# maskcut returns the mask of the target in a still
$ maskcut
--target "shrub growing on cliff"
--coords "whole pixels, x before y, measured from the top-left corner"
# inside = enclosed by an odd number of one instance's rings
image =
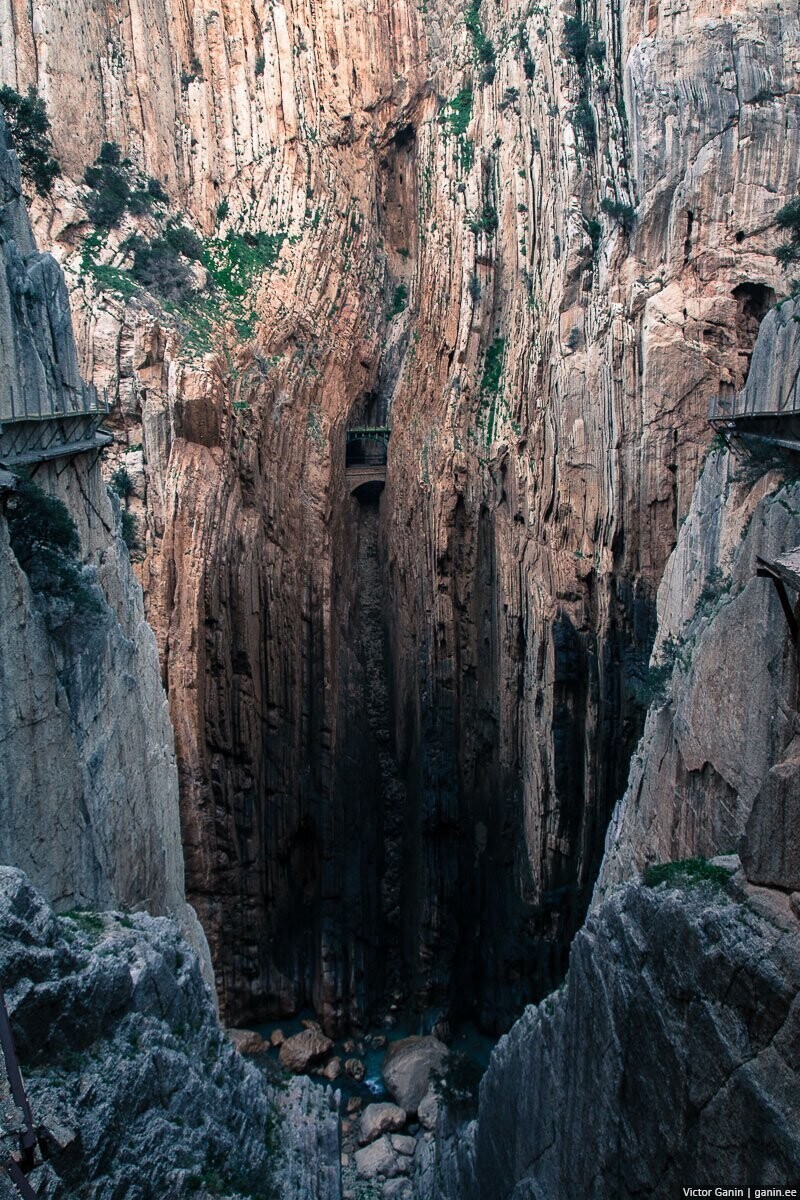
[[[194,290],[194,279],[188,266],[167,236],[150,241],[134,235],[127,243],[134,253],[131,274],[141,286],[168,301],[180,301]]]
[[[94,164],[85,169],[84,182],[92,189],[86,201],[87,212],[95,227],[108,229],[117,226],[127,210],[135,214],[144,214],[150,212],[154,206],[168,203],[169,197],[159,180],[152,177],[147,178],[137,173],[129,159],[123,158],[119,145],[112,142],[103,142]]]
[[[398,284],[395,289],[391,308],[388,314],[388,320],[390,321],[403,312],[407,306],[408,298],[408,291],[405,284]]]
[[[620,225],[625,233],[629,233],[633,226],[635,215],[635,211],[632,206],[616,200],[612,200],[608,198],[604,198],[600,204],[600,209]]]
[[[109,484],[110,488],[121,498],[126,498],[133,492],[133,484],[129,474],[125,466],[121,465],[114,472],[111,477]]]
[[[34,593],[51,600],[62,601],[73,610],[100,611],[102,606],[92,590],[84,581],[79,559],[80,541],[75,523],[61,500],[47,494],[31,480],[21,479],[8,504],[8,525],[11,548]]]
[[[0,88],[0,103],[5,117],[11,144],[19,159],[22,177],[33,186],[40,195],[45,195],[51,190],[54,180],[60,171],[59,163],[52,155],[52,143],[49,135],[50,123],[44,103],[33,86],[29,87],[27,95],[23,96],[7,85]]]
[[[483,1071],[479,1064],[468,1055],[458,1051],[452,1051],[444,1060],[441,1070],[433,1072],[433,1085],[435,1090],[450,1110],[459,1117],[466,1117],[474,1113],[477,1108],[479,1086]]]
[[[137,549],[139,544],[138,539],[138,524],[134,515],[127,509],[121,510],[121,535],[124,542],[129,551]]]
[[[654,888],[662,884],[685,887],[697,886],[704,883],[709,884],[719,889],[724,889],[733,873],[730,869],[712,864],[702,858],[696,857],[685,860],[655,864],[646,867],[642,877],[646,887]]]
[[[800,195],[780,209],[775,218],[777,227],[789,234],[789,241],[776,249],[775,256],[785,267],[800,261]]]

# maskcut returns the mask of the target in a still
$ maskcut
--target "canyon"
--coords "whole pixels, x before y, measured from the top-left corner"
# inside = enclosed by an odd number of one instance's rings
[[[42,602],[13,551],[13,521],[0,520],[0,675],[9,703],[0,716],[0,856],[44,894],[27,909],[134,911],[136,950],[104,916],[108,956],[172,957],[139,909],[176,922],[228,1025],[260,1025],[312,1009],[325,1033],[338,1039],[410,1013],[421,1031],[447,1037],[465,1020],[500,1039],[469,1122],[448,1113],[418,1142],[410,1177],[380,1193],[423,1200],[668,1194],[681,1180],[755,1171],[752,1134],[771,1146],[760,1165],[774,1183],[796,1177],[798,730],[796,649],[775,588],[757,569],[800,544],[800,509],[792,455],[759,458],[713,434],[708,402],[788,405],[800,366],[794,284],[778,258],[776,217],[800,190],[800,17],[777,1],[610,0],[574,7],[500,0],[262,4],[7,0],[0,19],[1,81],[45,100],[58,172],[49,190],[20,184],[14,156],[3,155],[5,292],[0,293],[5,378],[96,387],[114,440],[105,453],[37,467],[36,484],[65,505],[79,534],[82,577],[99,607],[90,621]],[[338,1196],[340,1147],[320,1091],[299,1085],[281,1112],[319,1107],[296,1151]],[[390,428],[384,486],[352,490],[345,457],[348,429]],[[256,1141],[273,1093],[236,1059],[236,1094],[214,1137],[224,1146],[237,1112]],[[628,1092],[637,1029],[661,1012],[670,1086],[656,1094],[657,1063],[641,1066],[642,1093]],[[179,969],[172,1031],[191,1018],[208,1058],[214,1005]],[[727,861],[712,885],[682,873],[646,884],[655,863]],[[691,1055],[725,1044],[724,1067],[704,1087],[686,1082]],[[286,1172],[285,1197],[311,1195],[310,1174]],[[195,1164],[157,1184],[187,1195]],[[62,971],[58,916],[42,917]],[[708,1019],[683,1025],[679,993]],[[12,1023],[24,1025],[25,990],[12,995]],[[691,961],[670,958],[674,938],[696,947]],[[185,1112],[212,1094],[198,1075]],[[598,1097],[612,1098],[587,1140]]]

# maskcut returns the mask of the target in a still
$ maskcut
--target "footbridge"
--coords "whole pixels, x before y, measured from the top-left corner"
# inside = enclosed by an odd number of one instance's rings
[[[348,429],[346,433],[346,476],[349,493],[362,502],[374,499],[385,487],[390,428],[386,426],[362,426]]]

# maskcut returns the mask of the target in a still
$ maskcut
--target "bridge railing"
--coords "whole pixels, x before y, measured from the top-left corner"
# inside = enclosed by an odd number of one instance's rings
[[[390,431],[388,427],[380,427],[376,426],[353,428],[346,431],[346,467],[369,466],[381,467],[386,465],[388,456],[388,442]]]

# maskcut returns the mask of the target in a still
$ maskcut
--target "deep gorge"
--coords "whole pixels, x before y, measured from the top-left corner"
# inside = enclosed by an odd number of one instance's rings
[[[791,409],[797,345],[791,258],[776,252],[798,190],[800,20],[780,3],[554,3],[501,0],[244,4],[10,0],[0,31],[3,105],[24,171],[3,157],[2,402],[67,396],[93,385],[113,440],[103,452],[32,463],[32,477],[75,521],[86,588],[98,588],[94,618],[41,591],[14,546],[15,483],[2,483],[0,652],[8,705],[0,721],[0,861],[30,877],[2,876],[3,912],[31,911],[49,986],[80,1005],[57,971],[103,973],[91,923],[70,940],[72,910],[133,911],[134,929],[103,917],[112,953],[175,980],[174,1022],[159,1025],[153,1044],[177,1055],[186,1022],[207,1058],[217,1043],[198,980],[162,929],[138,913],[174,916],[214,983],[222,1024],[242,1030],[313,1015],[339,1047],[395,1023],[448,1038],[466,1022],[501,1040],[474,1109],[442,1111],[403,1186],[381,1179],[387,1200],[559,1200],[571,1189],[594,1197],[667,1194],[681,1170],[707,1176],[725,1121],[746,1132],[749,1108],[725,1090],[751,1079],[753,1128],[772,1130],[769,1055],[786,1064],[795,979],[797,677],[791,628],[764,567],[799,544],[792,445],[761,455],[709,422],[709,404]],[[355,1137],[318,1102],[291,1146],[304,1158],[284,1195],[339,1200],[335,1139]],[[299,1083],[288,1100],[226,1057],[253,1162],[260,1161],[264,1114],[274,1102],[290,1125],[310,1095]],[[37,187],[14,123],[29,85],[43,100],[52,179]],[[389,429],[384,480],[355,487],[347,467],[348,431]],[[632,1066],[639,1021],[675,1068],[658,1100]],[[739,854],[739,866],[711,866],[712,891],[678,873],[663,891],[645,881],[654,866]],[[683,1097],[691,1059],[719,1037],[731,1073]],[[734,1012],[703,1039],[672,1007],[673,974],[701,1012]],[[134,989],[121,1016],[108,999],[115,1040],[151,1017],[151,996]],[[636,1108],[643,1094],[675,1151],[660,1176],[656,1135]],[[796,1138],[775,1132],[772,1180],[797,1158]],[[23,932],[0,955],[20,989],[26,972]],[[606,1153],[616,1138],[648,1145],[645,1166]],[[191,1068],[185,1111],[207,1104],[211,1083]],[[187,1196],[190,1176],[221,1178],[216,1161],[159,1184]],[[620,1097],[591,1130],[607,1147],[583,1136],[600,1092]],[[678,963],[668,949],[680,928],[697,951]],[[594,1076],[587,1063],[604,1040],[615,1047]],[[729,961],[748,999],[727,987]],[[29,999],[13,991],[25,1029]],[[224,1121],[208,1144],[228,1146]]]

